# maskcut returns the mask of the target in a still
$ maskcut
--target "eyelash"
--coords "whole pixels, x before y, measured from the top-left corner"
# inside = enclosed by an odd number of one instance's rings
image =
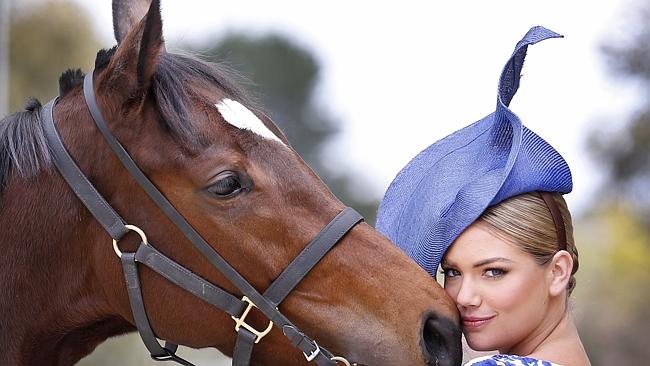
[[[493,279],[497,279],[502,277],[508,273],[509,272],[505,269],[501,268],[489,268],[485,269],[484,274],[489,278]],[[445,278],[454,277],[460,275],[460,272],[457,270],[449,268],[447,269],[441,268],[440,272]],[[450,276],[447,274],[452,271],[456,274]],[[492,274],[488,275],[489,272],[492,272]]]
[[[454,277],[458,275],[459,274],[457,274],[454,276],[449,276],[446,274],[450,271],[453,271],[457,273],[460,273],[460,272],[454,269],[450,269],[452,268],[447,269],[441,268],[440,273],[446,278],[450,277]]]
[[[508,273],[508,271],[504,269],[500,268],[488,268],[483,272],[487,275],[488,272],[493,272],[493,274],[492,275],[488,275],[488,277],[496,279],[502,277]],[[496,274],[494,273],[495,271],[496,273]]]

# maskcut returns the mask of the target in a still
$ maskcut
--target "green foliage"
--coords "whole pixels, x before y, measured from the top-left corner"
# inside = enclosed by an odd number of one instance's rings
[[[598,208],[590,217],[580,221],[576,234],[580,247],[580,269],[578,273],[578,285],[575,292],[576,298],[575,312],[580,333],[593,365],[630,365],[643,364],[650,356],[650,350],[647,346],[647,330],[650,326],[650,237],[645,226],[635,213],[623,205]]]
[[[646,364],[650,354],[647,330],[650,326],[650,206],[650,105],[645,97],[632,116],[619,131],[612,133],[611,128],[594,130],[589,138],[590,150],[602,171],[607,173],[608,178],[598,198],[599,206],[594,207],[587,218],[578,223],[578,228],[581,256],[576,296],[579,331],[594,365],[629,365]],[[616,76],[634,81],[643,96],[650,92],[650,7],[646,1],[634,12],[630,12],[636,19],[626,19],[625,33],[614,41],[607,40],[602,50],[611,72]]]
[[[609,174],[609,183],[606,188],[609,196],[618,200],[622,199],[642,212],[647,218],[650,213],[650,195],[647,189],[650,184],[650,104],[644,98],[644,104],[640,105],[626,125],[624,129],[612,135],[610,131],[606,132],[597,130],[592,133],[589,140],[592,153]],[[602,48],[610,70],[617,76],[635,81],[643,94],[650,94],[650,46],[648,42],[650,38],[650,6],[646,3],[640,3],[640,7],[634,14],[635,18],[627,21],[627,31],[625,35],[613,42],[609,41]],[[650,218],[645,222],[650,223]]]
[[[70,1],[57,1],[55,2],[29,2],[29,7],[19,5],[13,10],[10,31],[10,93],[9,110],[13,112],[20,110],[25,100],[31,96],[37,96],[43,103],[58,94],[58,76],[68,68],[81,68],[87,70],[92,67],[99,44],[90,25],[88,16],[82,16],[83,12],[80,6]]]
[[[294,45],[287,39],[277,35],[269,35],[258,38],[254,38],[241,34],[232,34],[220,42],[206,41],[204,43],[215,45],[202,52],[208,55],[208,60],[214,62],[225,62],[250,81],[246,86],[251,94],[258,99],[263,106],[267,108],[267,113],[285,133],[295,149],[299,152],[305,161],[313,167],[320,168],[321,162],[319,156],[321,146],[338,131],[337,124],[313,103],[313,91],[318,81],[320,66],[310,53]]]

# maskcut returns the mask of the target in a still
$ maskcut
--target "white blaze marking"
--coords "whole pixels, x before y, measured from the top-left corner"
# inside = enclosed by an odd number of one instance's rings
[[[241,129],[249,130],[267,139],[274,140],[283,144],[284,144],[275,134],[268,129],[258,117],[247,108],[238,102],[227,98],[215,105],[222,116],[227,122]]]

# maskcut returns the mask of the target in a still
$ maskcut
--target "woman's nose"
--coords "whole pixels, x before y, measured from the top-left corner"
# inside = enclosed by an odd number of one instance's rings
[[[456,296],[455,301],[459,307],[477,307],[481,304],[481,299],[475,286],[470,279],[463,279],[461,283],[460,288]]]

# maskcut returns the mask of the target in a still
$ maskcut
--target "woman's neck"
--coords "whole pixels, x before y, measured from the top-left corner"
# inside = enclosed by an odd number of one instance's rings
[[[505,353],[526,356],[551,362],[565,366],[585,366],[590,365],[586,352],[581,342],[575,325],[569,311],[565,307],[561,313],[553,317],[548,317],[546,322],[533,332],[523,341],[506,350],[500,351],[500,353]]]

